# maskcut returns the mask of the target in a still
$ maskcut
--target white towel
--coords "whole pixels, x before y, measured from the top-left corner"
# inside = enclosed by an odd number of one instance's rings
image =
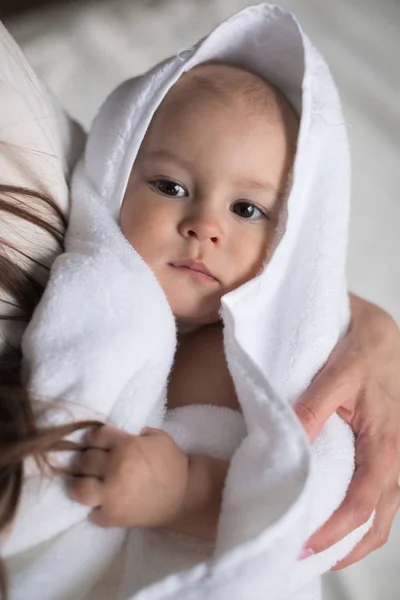
[[[162,424],[166,382],[175,350],[175,324],[164,294],[151,271],[124,239],[118,227],[118,214],[131,168],[151,117],[168,90],[185,70],[212,59],[241,66],[261,75],[282,90],[302,117],[291,191],[281,226],[282,235],[272,259],[260,276],[222,298],[226,358],[243,411],[247,434],[232,458],[226,482],[217,539],[212,556],[191,568],[176,572],[133,595],[136,585],[132,563],[142,550],[142,531],[100,530],[86,521],[87,509],[70,503],[57,479],[38,488],[35,472],[26,482],[23,502],[14,529],[5,548],[11,572],[12,600],[91,599],[96,581],[110,598],[143,600],[312,599],[320,597],[319,575],[348,553],[370,526],[370,522],[325,552],[300,562],[296,560],[307,538],[329,517],[344,497],[355,464],[352,432],[336,415],[331,418],[311,449],[291,406],[323,364],[347,326],[349,316],[345,276],[345,256],[349,194],[349,160],[346,132],[336,90],[323,60],[292,17],[275,6],[257,4],[230,18],[194,47],[119,87],[102,107],[90,133],[86,153],[75,176],[67,253],[56,261],[49,286],[25,336],[23,345],[33,394],[62,402],[76,418],[93,414],[137,434],[144,424]],[[120,572],[113,580],[107,569],[117,555]]]

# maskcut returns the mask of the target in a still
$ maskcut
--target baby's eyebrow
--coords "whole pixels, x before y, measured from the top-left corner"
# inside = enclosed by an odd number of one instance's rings
[[[191,168],[192,164],[186,159],[175,154],[169,150],[165,149],[158,149],[149,152],[145,157],[147,160],[164,159],[176,162],[181,164],[185,168]]]
[[[277,196],[280,196],[280,191],[273,185],[267,181],[261,181],[253,179],[245,178],[235,178],[234,182],[235,186],[245,189],[254,189],[258,190],[271,192]]]

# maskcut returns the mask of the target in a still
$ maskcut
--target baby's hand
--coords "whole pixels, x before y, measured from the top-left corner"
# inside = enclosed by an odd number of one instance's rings
[[[81,452],[72,470],[73,477],[68,485],[70,497],[75,501],[93,508],[89,520],[102,527],[119,526],[125,527],[144,526],[162,526],[174,519],[179,513],[184,501],[188,478],[189,460],[168,434],[161,430],[145,428],[138,437],[109,426],[104,426],[89,432],[87,439],[87,448]]]

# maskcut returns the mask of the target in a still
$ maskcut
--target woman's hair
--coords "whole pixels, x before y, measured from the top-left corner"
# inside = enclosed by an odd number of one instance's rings
[[[15,327],[22,328],[27,325],[43,293],[49,269],[49,266],[16,245],[0,236],[0,329],[5,331],[4,339],[0,338],[0,534],[10,525],[16,513],[23,487],[24,459],[30,456],[36,459],[41,467],[49,451],[71,448],[71,444],[62,439],[77,429],[98,425],[95,421],[73,423],[52,428],[41,429],[37,426],[31,398],[24,388],[21,376],[21,366],[22,356],[19,342],[15,343],[15,337],[6,333]],[[26,188],[0,184],[0,220],[12,218],[14,223],[20,224],[22,228],[28,223],[35,226],[36,230],[49,235],[55,241],[61,253],[66,225],[66,219],[56,203],[44,194]],[[4,568],[0,561],[0,596],[6,599],[7,589]]]

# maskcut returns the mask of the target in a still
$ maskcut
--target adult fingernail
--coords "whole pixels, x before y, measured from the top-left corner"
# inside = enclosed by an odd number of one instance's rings
[[[303,549],[299,557],[299,560],[303,560],[315,554],[315,552],[310,548],[303,548]]]

